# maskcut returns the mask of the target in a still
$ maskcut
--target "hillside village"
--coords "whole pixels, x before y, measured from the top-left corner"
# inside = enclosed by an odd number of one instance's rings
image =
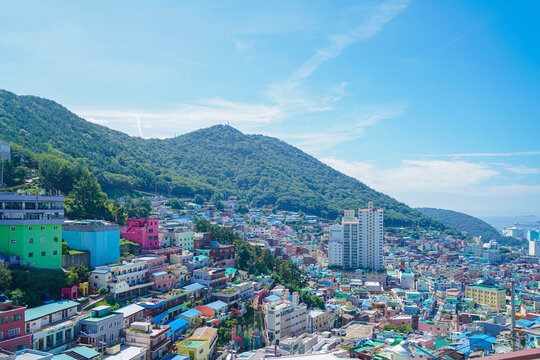
[[[278,357],[290,359],[465,359],[485,356],[495,359],[506,353],[540,356],[540,313],[538,231],[531,230],[510,235],[530,238],[531,254],[499,244],[493,240],[450,235],[414,228],[382,228],[383,210],[371,208],[345,211],[339,223],[297,212],[260,209],[238,212],[238,200],[234,195],[219,203],[151,197],[151,214],[146,218],[129,218],[124,226],[101,220],[67,220],[64,215],[62,196],[1,192],[0,197],[0,250],[3,266],[15,272],[42,269],[82,274],[77,281],[51,294],[39,294],[43,304],[32,307],[0,294],[0,346],[2,359],[37,360],[108,359],[112,360],[197,359],[264,359]]]

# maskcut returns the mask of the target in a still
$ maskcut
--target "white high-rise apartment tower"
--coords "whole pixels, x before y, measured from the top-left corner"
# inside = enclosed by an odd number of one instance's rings
[[[354,210],[345,210],[342,220],[343,234],[343,267],[347,269],[358,269],[383,270],[383,241],[384,237],[383,226],[383,209],[373,209],[373,202],[368,202],[368,209],[358,209],[356,218]]]

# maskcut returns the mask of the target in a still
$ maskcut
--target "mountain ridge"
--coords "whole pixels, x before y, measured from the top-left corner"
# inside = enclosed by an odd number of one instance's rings
[[[32,96],[19,96],[4,90],[0,90],[0,139],[12,142],[36,152],[50,153],[79,163],[92,171],[106,192],[113,193],[119,189],[131,189],[153,191],[174,196],[192,196],[199,193],[208,198],[217,193],[224,196],[238,195],[252,206],[274,205],[283,210],[301,210],[305,212],[330,218],[337,218],[343,209],[365,207],[369,200],[385,210],[385,222],[387,226],[406,226],[417,225],[445,230],[449,228],[383,193],[378,192],[357,180],[330,167],[308,154],[281,140],[258,134],[247,135],[228,125],[217,125],[167,139],[146,139],[131,136],[104,126],[86,121],[54,101]]]
[[[493,239],[497,240],[501,240],[503,237],[495,228],[483,220],[467,214],[455,211],[435,208],[424,208],[415,208],[419,211],[428,216],[432,217],[441,222],[460,231],[464,231],[467,232],[469,237],[480,236],[485,240],[489,240]]]

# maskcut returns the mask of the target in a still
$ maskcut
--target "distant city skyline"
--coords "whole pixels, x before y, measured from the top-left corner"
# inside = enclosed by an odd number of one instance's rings
[[[275,136],[303,150],[331,166],[411,206],[425,206],[456,210],[480,217],[526,215],[540,216],[540,62],[540,52],[536,45],[540,27],[536,17],[540,4],[534,1],[512,2],[426,1],[311,2],[307,1],[259,3],[245,1],[193,3],[182,1],[151,3],[121,1],[84,4],[62,1],[47,4],[39,1],[12,2],[0,0],[0,88],[23,95],[35,95],[55,100],[83,118],[135,136],[165,138],[217,124],[230,124],[245,133]]]

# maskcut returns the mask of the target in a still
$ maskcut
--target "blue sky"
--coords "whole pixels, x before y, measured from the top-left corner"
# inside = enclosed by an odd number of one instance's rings
[[[95,1],[90,3],[67,1],[0,1],[0,87],[21,94],[31,94],[53,99],[85,118],[135,136],[163,138],[226,122],[245,132],[275,136],[297,146],[330,165],[410,205],[448,208],[480,216],[540,214],[540,62],[538,2],[478,1],[414,1],[392,0],[379,2],[361,1],[298,1],[294,2],[212,1],[201,2],[167,1]]]

